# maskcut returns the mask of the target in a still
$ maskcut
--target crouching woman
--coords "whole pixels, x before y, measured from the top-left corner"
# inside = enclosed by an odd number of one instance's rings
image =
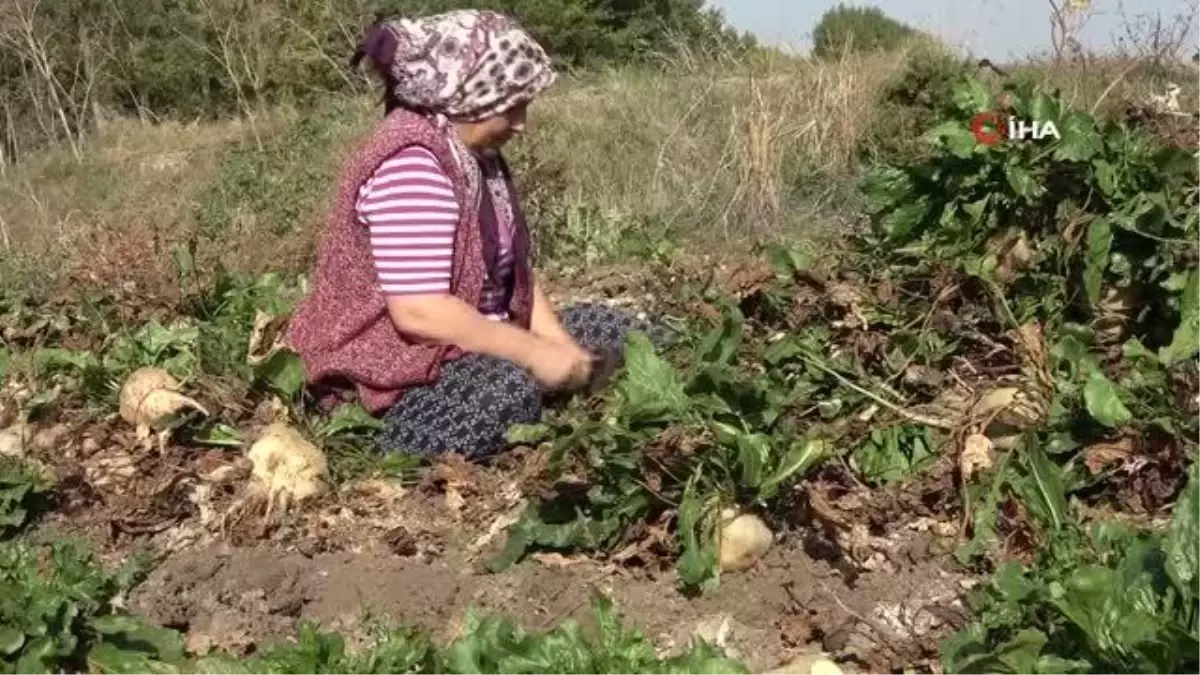
[[[527,107],[556,77],[545,51],[509,17],[485,11],[457,11],[418,19],[376,23],[355,54],[355,65],[364,58],[384,85],[385,117],[347,162],[336,189],[332,211],[319,252],[313,288],[290,322],[285,342],[303,358],[310,388],[327,401],[339,389],[355,389],[359,401],[387,424],[378,441],[382,450],[432,455],[455,451],[475,459],[502,449],[509,425],[538,421],[545,392],[577,389],[589,380],[596,352],[619,349],[632,323],[628,317],[600,306],[573,307],[558,315],[543,290],[529,260],[529,237],[516,188],[500,151],[505,142],[525,131]]]

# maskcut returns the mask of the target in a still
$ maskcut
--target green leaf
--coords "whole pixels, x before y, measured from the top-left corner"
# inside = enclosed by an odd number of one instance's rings
[[[971,157],[974,153],[979,144],[973,133],[967,126],[956,120],[952,120],[943,123],[930,130],[926,135],[928,139],[940,141],[949,152],[956,157],[963,159]]]
[[[770,438],[764,434],[756,433],[754,434],[741,434],[737,436],[738,456],[738,463],[740,470],[741,485],[751,489],[758,489],[764,478],[765,467],[771,455],[771,443]]]
[[[915,188],[911,177],[904,169],[894,166],[885,165],[869,170],[860,184],[860,188],[866,200],[866,209],[869,214],[878,214],[891,209],[898,205],[912,201]]]
[[[1103,159],[1096,159],[1093,162],[1097,183],[1102,193],[1107,197],[1113,197],[1117,195],[1118,189],[1118,182],[1117,171],[1113,164]]]
[[[1169,367],[1186,360],[1194,358],[1200,351],[1200,270],[1194,268],[1188,271],[1182,295],[1180,299],[1181,318],[1170,344],[1160,349],[1159,357],[1163,364]]]
[[[1098,131],[1094,120],[1084,113],[1074,112],[1063,119],[1056,125],[1062,138],[1057,141],[1057,146],[1054,153],[1056,159],[1066,161],[1088,161],[1102,151],[1104,147],[1104,138]]]
[[[964,78],[953,88],[952,97],[954,104],[959,110],[971,114],[990,110],[993,104],[991,93],[985,83],[975,78]]]
[[[803,475],[831,454],[831,447],[828,441],[818,438],[813,438],[795,442],[790,450],[775,470],[762,484],[759,491],[760,499],[770,499],[784,482],[790,480],[794,477]]]
[[[177,244],[171,248],[177,275],[182,279],[189,279],[195,277],[195,261],[193,251],[188,247],[181,244]]]
[[[729,364],[736,355],[742,343],[744,318],[737,306],[729,305],[724,308],[721,324],[708,333],[698,350],[701,360],[706,363]]]
[[[686,587],[698,588],[704,591],[714,588],[719,580],[719,558],[717,532],[712,512],[712,504],[704,500],[700,494],[699,485],[702,475],[698,470],[690,478],[685,488],[678,511],[678,534],[681,546],[681,553],[676,565],[680,582]]]
[[[1189,478],[1186,486],[1173,508],[1172,518],[1164,545],[1167,573],[1188,602],[1195,603],[1200,595],[1200,556],[1197,544],[1200,539],[1200,481],[1197,473],[1199,464],[1193,462],[1189,468]]]
[[[1026,168],[1019,165],[1010,164],[1005,166],[1005,176],[1009,185],[1016,194],[1028,200],[1033,200],[1041,193],[1042,189],[1032,173]]]
[[[1026,629],[1017,633],[1012,639],[984,654],[965,659],[954,672],[961,673],[995,673],[1016,674],[1041,672],[1038,668],[1038,662],[1041,651],[1048,641],[1047,637],[1042,631],[1034,629]]]
[[[509,427],[505,436],[507,443],[511,445],[519,445],[532,446],[542,442],[548,439],[552,436],[553,431],[549,425],[542,423],[534,424],[515,424]]]
[[[1039,501],[1054,530],[1061,530],[1067,522],[1067,503],[1060,470],[1053,464],[1040,447],[1030,442],[1027,452],[1028,465]]]
[[[645,334],[634,330],[627,336],[624,369],[614,388],[623,401],[622,411],[632,421],[638,422],[655,421],[678,417],[689,409],[690,401],[679,374],[674,367],[655,353],[653,345]]]
[[[181,672],[179,667],[165,662],[143,652],[126,650],[110,643],[102,642],[94,646],[88,651],[87,660],[89,667],[89,672],[96,673],[176,673]]]
[[[10,656],[16,654],[25,643],[25,635],[23,631],[13,625],[0,625],[0,656]]]
[[[191,440],[199,444],[227,447],[238,447],[242,445],[243,441],[240,430],[230,425],[223,423],[217,423],[193,436]]]
[[[105,640],[118,645],[125,649],[134,649],[146,652],[163,658],[174,659],[182,658],[184,647],[180,634],[174,630],[149,624],[139,618],[124,614],[110,614],[94,617],[91,622],[91,627]]]
[[[1111,246],[1113,238],[1112,229],[1108,219],[1104,217],[1098,217],[1090,224],[1087,235],[1087,253],[1084,272],[1084,284],[1086,296],[1089,302],[1094,303],[1099,301],[1103,285],[1104,274],[1108,266]]]
[[[346,403],[337,407],[320,426],[317,431],[317,435],[322,438],[332,438],[344,435],[350,435],[360,432],[366,432],[382,430],[386,426],[383,421],[371,415],[360,405],[356,403]]]
[[[1132,414],[1119,397],[1118,387],[1102,373],[1097,369],[1090,374],[1084,387],[1084,398],[1087,411],[1095,420],[1109,427],[1116,428],[1128,423],[1132,420]]]
[[[809,268],[812,262],[810,256],[805,252],[793,247],[773,244],[767,247],[766,253],[772,268],[779,280],[791,280],[797,271],[801,271]]]
[[[908,241],[920,227],[928,216],[930,208],[928,198],[923,196],[917,199],[899,206],[890,211],[880,219],[878,225],[882,233],[890,240],[897,243]]]
[[[872,431],[870,437],[852,453],[852,463],[867,481],[878,484],[899,481],[918,471],[934,459],[928,428],[901,425]]]
[[[306,382],[306,370],[303,362],[299,355],[287,349],[280,349],[272,354],[255,368],[255,380],[286,400],[293,400],[303,389]]]
[[[1061,112],[1061,106],[1052,98],[1043,91],[1038,91],[1029,99],[1028,114],[1027,116],[1030,122],[1035,121],[1042,123],[1049,121],[1060,122]]]

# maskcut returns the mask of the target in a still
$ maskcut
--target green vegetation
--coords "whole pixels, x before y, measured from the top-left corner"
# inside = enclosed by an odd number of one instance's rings
[[[702,51],[742,51],[754,47],[754,39],[729,28],[719,12],[704,7],[702,0],[639,2],[575,0],[384,0],[331,0],[310,3],[197,0],[170,2],[159,0],[65,0],[53,3],[13,0],[0,16],[0,92],[6,100],[0,129],[19,132],[5,141],[23,147],[33,139],[78,141],[108,114],[184,119],[234,113],[253,114],[280,103],[306,105],[325,97],[361,92],[364,80],[345,66],[364,28],[379,14],[391,18],[467,7],[499,10],[517,17],[566,69],[643,61],[675,51],[680,46]]]
[[[1087,532],[1075,522],[1045,522],[1052,531],[1047,547],[1038,553],[1035,563],[1027,569],[1015,563],[1002,564],[985,587],[972,594],[971,605],[979,619],[944,644],[944,658],[949,673],[1075,673],[1090,672],[1189,673],[1200,665],[1197,577],[1198,512],[1200,508],[1195,463],[1192,467],[1187,487],[1176,506],[1168,532],[1135,532],[1115,524],[1096,524]],[[1040,480],[1048,502],[1066,505],[1060,481]]]
[[[759,51],[696,1],[499,0],[476,5],[515,12],[569,70],[564,83],[533,108],[535,133],[512,148],[544,270],[570,273],[611,263],[655,267],[679,339],[659,350],[640,333],[629,338],[623,368],[603,395],[577,398],[539,424],[513,428],[510,439],[546,460],[528,480],[528,505],[487,567],[497,573],[540,551],[583,552],[610,562],[668,566],[689,595],[720,585],[724,512],[754,513],[779,534],[791,531],[815,488],[853,486],[872,514],[887,514],[888,499],[934,485],[942,519],[958,519],[957,545],[943,561],[981,577],[969,599],[972,621],[940,645],[944,672],[1196,672],[1200,646],[1196,387],[1200,336],[1199,176],[1192,148],[1133,127],[1105,107],[1138,88],[1096,65],[1085,73],[1029,69],[1013,82],[976,77],[966,62],[874,9],[831,9],[814,31],[817,60]],[[41,3],[18,1],[1,10],[0,89],[7,95],[5,152],[68,136],[0,177],[0,423],[64,419],[81,426],[113,423],[119,382],[140,366],[162,366],[211,408],[170,420],[175,445],[193,451],[241,448],[259,410],[275,407],[326,453],[337,486],[368,476],[417,477],[427,469],[416,457],[375,455],[370,438],[381,424],[352,403],[322,415],[310,403],[296,356],[270,343],[299,298],[339,157],[380,113],[341,65],[371,12],[435,11],[459,2],[246,3],[217,0]],[[20,672],[743,672],[708,644],[667,659],[598,597],[592,628],[571,623],[529,634],[507,619],[473,614],[449,645],[413,629],[380,624],[363,647],[317,626],[303,624],[296,639],[243,656],[186,654],[182,635],[129,615],[125,599],[147,570],[140,558],[109,572],[77,545],[39,545],[29,529],[65,494],[41,465],[60,456],[44,449],[0,461],[0,671]],[[994,110],[1055,123],[1063,138],[981,146],[969,130],[973,114]],[[103,110],[165,119],[154,127],[118,118],[97,135],[79,134]],[[719,242],[730,260],[690,260],[697,244]],[[230,119],[191,127],[175,121],[193,116]],[[818,258],[831,232],[846,245]]]
[[[5,456],[0,456],[0,538],[7,538],[17,533],[36,519],[38,515],[49,507],[49,494],[51,486],[41,474],[25,462]]]
[[[185,657],[184,641],[177,631],[151,626],[122,609],[124,595],[142,578],[146,566],[138,559],[114,573],[105,570],[77,545],[56,542],[43,562],[38,549],[22,543],[0,541],[0,672],[205,673],[736,673],[747,672],[740,664],[726,659],[710,646],[699,643],[677,658],[660,659],[644,636],[623,626],[608,600],[598,596],[593,603],[596,630],[593,636],[571,621],[543,633],[528,633],[505,618],[469,615],[461,637],[441,650],[417,630],[376,627],[373,642],[357,652],[348,653],[343,638],[306,623],[295,642],[275,644],[247,659],[214,653],[199,659]]]
[[[826,11],[813,29],[813,55],[824,58],[837,58],[847,51],[854,52],[889,51],[896,50],[919,34],[914,29],[889,17],[877,7],[856,7],[840,4],[834,8]]]

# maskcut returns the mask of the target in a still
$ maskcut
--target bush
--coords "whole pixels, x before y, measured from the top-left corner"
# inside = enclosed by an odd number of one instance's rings
[[[853,52],[864,52],[897,49],[918,34],[914,29],[887,16],[877,8],[864,8],[850,7],[840,4],[836,8],[829,10],[823,15],[813,31],[814,54],[820,58],[836,57],[847,49]]]
[[[13,0],[0,13],[0,94],[10,103],[0,115],[0,127],[15,129],[17,148],[6,148],[4,153],[18,157],[44,142],[85,135],[98,109],[153,118],[183,119],[244,113],[281,103],[306,105],[331,92],[358,92],[362,79],[345,67],[360,32],[377,14],[389,18],[429,14],[467,6],[502,11],[517,18],[564,69],[639,61],[682,45],[702,53],[751,47],[754,41],[728,26],[719,12],[706,8],[701,0],[664,0],[654,3],[611,0],[341,0],[332,3],[246,2],[235,0],[68,0],[38,5],[32,0]],[[18,29],[24,19],[32,21],[32,35],[24,36]],[[27,39],[36,41],[38,54],[26,47]],[[45,60],[49,76],[39,69]]]
[[[930,148],[918,138],[948,112],[944,107],[952,98],[953,88],[960,78],[969,73],[968,63],[940,46],[932,45],[918,48],[906,55],[904,67],[882,90],[878,104],[873,109],[872,120],[868,133],[860,140],[859,155],[869,161],[902,162],[920,160]]]

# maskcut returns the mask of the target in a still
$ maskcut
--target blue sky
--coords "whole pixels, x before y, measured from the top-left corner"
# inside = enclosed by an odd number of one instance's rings
[[[876,6],[894,18],[935,33],[953,44],[960,45],[975,54],[999,60],[1014,56],[1025,56],[1050,50],[1049,0],[846,0],[847,5]],[[710,5],[721,9],[733,26],[754,32],[763,42],[790,46],[806,52],[810,44],[810,31],[824,12],[838,4],[838,0],[709,0]],[[1161,12],[1164,18],[1186,13],[1189,3],[1183,0],[1094,0],[1092,14],[1082,33],[1081,41],[1090,48],[1107,49],[1122,31],[1123,21],[1122,12],[1130,17],[1145,13]],[[1193,25],[1190,46],[1184,56],[1189,58],[1196,45],[1196,29]]]

